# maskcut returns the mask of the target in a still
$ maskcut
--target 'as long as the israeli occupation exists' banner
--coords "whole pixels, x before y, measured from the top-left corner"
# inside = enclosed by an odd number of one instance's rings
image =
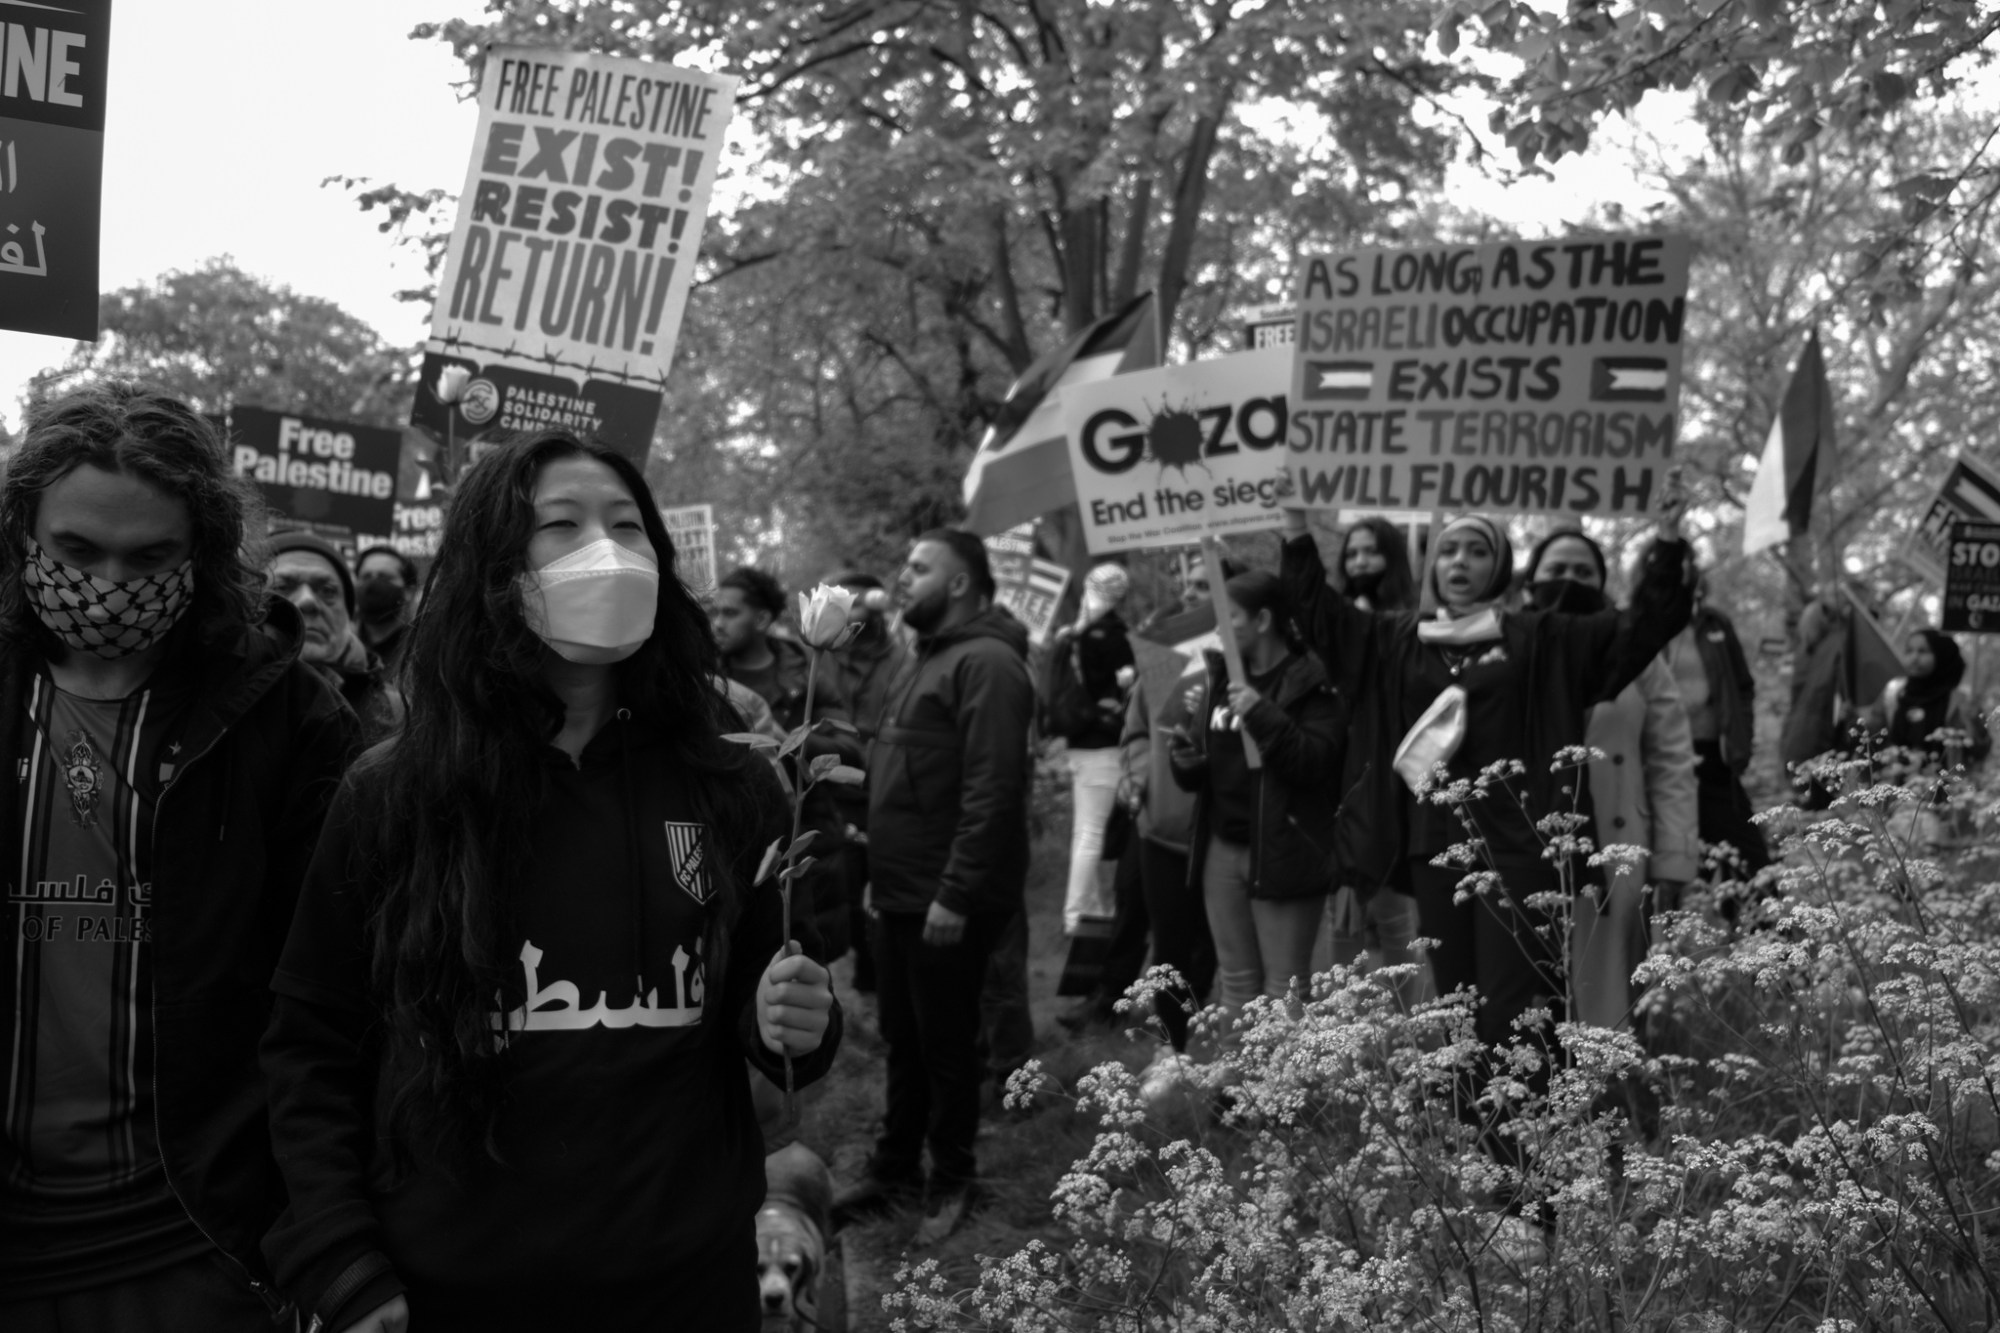
[[[1301,265],[1287,456],[1299,503],[1316,508],[1491,511],[1608,516],[1644,515],[1659,501],[1677,451],[1677,410],[1689,270],[1687,240],[1674,236],[1602,237],[1403,250],[1373,249],[1313,258]]]
[[[452,407],[437,398],[438,371],[455,364],[471,371],[451,424],[461,440],[482,431],[563,427],[602,438],[639,459],[650,445],[733,101],[735,79],[639,60],[535,48],[495,47],[487,53],[479,94],[480,120],[433,315],[412,422],[443,441]]]

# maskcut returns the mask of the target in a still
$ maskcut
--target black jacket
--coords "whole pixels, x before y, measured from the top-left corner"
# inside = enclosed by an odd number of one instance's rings
[[[954,630],[922,640],[894,684],[869,756],[869,865],[875,908],[885,912],[924,913],[934,900],[955,912],[1011,912],[1021,906],[1028,864],[1027,799],[1031,776],[1028,743],[1035,697],[1026,664],[1027,633],[1018,620],[989,609]]]
[[[1044,732],[1062,737],[1071,750],[1117,748],[1121,738],[1125,699],[1117,678],[1120,671],[1135,664],[1126,624],[1114,609],[1079,630],[1071,626],[1059,631],[1048,657],[1048,680],[1042,695],[1046,716]]]
[[[623,1303],[642,1303],[661,1274],[685,1271],[731,1238],[746,1244],[763,1189],[763,1149],[744,1061],[782,1085],[782,1061],[758,1039],[753,1003],[759,978],[782,944],[780,896],[774,882],[748,888],[767,841],[789,830],[786,806],[769,765],[751,759],[737,843],[721,846],[698,780],[667,762],[658,731],[622,715],[590,741],[577,765],[551,746],[536,836],[514,892],[504,951],[517,962],[496,1006],[513,1026],[505,1103],[492,1132],[505,1166],[480,1158],[452,1167],[411,1145],[409,1162],[397,1163],[386,1129],[390,1094],[409,1073],[392,1063],[369,978],[366,920],[385,889],[367,834],[376,763],[389,759],[371,754],[340,789],[312,865],[274,987],[280,996],[263,1054],[272,1089],[272,1132],[292,1203],[265,1245],[281,1284],[324,1329],[338,1329],[406,1288],[452,1304],[472,1300],[531,1308],[566,1290],[585,1294],[595,1327],[630,1327]],[[793,1063],[796,1084],[805,1086],[829,1068],[842,1032],[837,1006],[821,1046]],[[726,864],[738,898],[734,918],[717,917],[715,866]],[[812,955],[822,953],[809,919],[795,914],[794,935]],[[709,964],[726,940],[726,969],[719,989]]]
[[[269,986],[328,803],[358,744],[358,722],[321,673],[299,662],[300,622],[292,605],[272,596],[263,623],[227,652],[206,648],[184,624],[159,671],[175,673],[196,687],[177,767],[158,796],[153,824],[151,938],[156,1128],[168,1182],[193,1221],[276,1309],[258,1242],[284,1200],[268,1137],[265,1082],[257,1064],[257,1046],[272,1007]],[[20,866],[18,761],[23,752],[24,697],[37,665],[10,654],[0,660],[0,836],[0,858],[10,885]],[[0,949],[0,998],[15,994],[14,952]]]
[[[1719,717],[1722,754],[1730,768],[1739,778],[1745,773],[1752,755],[1754,723],[1754,679],[1730,618],[1718,611],[1703,605],[1693,613],[1691,623],[1696,645],[1710,689],[1710,705]]]
[[[1251,848],[1251,897],[1269,899],[1299,898],[1331,892],[1335,885],[1331,832],[1338,802],[1335,781],[1342,764],[1347,717],[1341,699],[1331,687],[1324,667],[1309,654],[1295,655],[1273,690],[1252,708],[1242,723],[1261,751],[1262,767],[1254,772],[1256,820]],[[1202,761],[1192,766],[1173,765],[1174,780],[1184,789],[1196,793],[1195,833],[1189,861],[1189,886],[1199,892],[1211,830],[1212,798],[1209,792],[1208,726],[1190,725]],[[1207,716],[1211,699],[1226,707],[1227,672],[1220,653],[1206,653],[1207,673],[1189,697],[1188,714],[1198,722]]]
[[[1384,885],[1401,888],[1407,856],[1436,854],[1443,847],[1417,846],[1413,797],[1391,765],[1398,743],[1438,694],[1425,655],[1437,652],[1418,640],[1416,612],[1372,613],[1355,607],[1327,583],[1318,549],[1309,535],[1284,542],[1281,572],[1305,640],[1325,661],[1357,724],[1344,766],[1335,841],[1343,881],[1365,891]],[[1537,816],[1572,807],[1560,788],[1575,775],[1550,773],[1550,760],[1561,748],[1584,745],[1587,705],[1623,690],[1688,622],[1692,597],[1684,574],[1686,543],[1661,539],[1648,549],[1632,600],[1625,608],[1581,616],[1531,610],[1502,614],[1500,646],[1523,665],[1528,694],[1516,701],[1527,753],[1516,756],[1526,767],[1523,783],[1528,806]],[[1471,737],[1449,769],[1454,777],[1471,776],[1464,764],[1476,748]]]

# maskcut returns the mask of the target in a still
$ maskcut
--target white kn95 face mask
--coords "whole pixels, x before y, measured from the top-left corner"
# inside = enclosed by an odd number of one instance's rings
[[[634,654],[653,632],[659,583],[657,562],[606,537],[521,576],[521,587],[527,624],[562,658],[580,664],[607,664],[622,661]]]

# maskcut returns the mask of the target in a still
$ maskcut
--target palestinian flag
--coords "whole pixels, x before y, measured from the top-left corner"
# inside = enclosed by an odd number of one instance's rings
[[[1092,382],[1119,373],[1154,368],[1160,362],[1160,339],[1152,293],[1146,293],[1121,310],[1089,326],[1060,347],[1036,360],[1016,381],[974,455],[963,484],[967,529],[979,535],[993,535],[1076,501],[1059,391],[1065,386]]]
[[[1817,477],[1833,467],[1835,441],[1834,406],[1816,329],[1807,340],[1771,429],[1745,508],[1742,551],[1748,555],[1807,533]]]

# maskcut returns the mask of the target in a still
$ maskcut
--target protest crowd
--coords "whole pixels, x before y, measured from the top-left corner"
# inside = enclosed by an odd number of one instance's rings
[[[1953,61],[1991,75],[1992,6],[1808,4],[729,6],[515,0],[414,30],[462,63],[475,136],[459,193],[329,176],[425,269],[423,343],[391,348],[330,302],[263,288],[224,258],[134,297],[97,278],[111,0],[0,0],[0,330],[72,341],[0,427],[0,1052],[0,1333],[875,1333],[878,1329],[1721,1333],[2000,1328],[2000,818],[1979,637],[2000,632],[2000,473],[1977,456],[1994,422],[1991,231],[2000,227],[1990,79],[1935,128],[1891,124],[1898,105],[1946,98]],[[1551,235],[1452,197],[1474,92],[1525,183],[1650,91],[1697,89],[1703,156],[1642,205],[1610,200]]]
[[[885,1043],[879,1135],[856,1177],[806,1190],[827,1228],[907,1209],[917,1250],[945,1239],[982,1205],[978,1126],[1036,1050],[1091,1030],[1149,1029],[1148,1097],[1232,1060],[1228,1022],[1260,996],[1295,1006],[1328,967],[1382,968],[1399,1004],[1473,987],[1486,1048],[1538,1043],[1557,1067],[1559,1021],[1630,1028],[1651,919],[1704,876],[1748,884],[1771,859],[1744,792],[1753,686],[1729,618],[1708,601],[1670,506],[1620,599],[1605,549],[1578,528],[1550,530],[1520,562],[1505,522],[1454,514],[1415,552],[1397,525],[1365,518],[1325,545],[1288,509],[1275,569],[1196,549],[1175,561],[1179,599],[1138,607],[1126,562],[1098,562],[1045,644],[999,602],[988,545],[951,527],[917,535],[900,570],[836,569],[810,595],[746,565],[691,593],[644,480],[622,453],[560,430],[507,438],[467,468],[428,571],[389,547],[347,552],[311,531],[279,529],[229,469],[215,428],[166,394],[113,383],[41,407],[0,490],[0,601],[17,940],[4,965],[10,1055],[0,1319],[8,1329],[256,1328],[289,1311],[311,1329],[554,1327],[587,1290],[593,1327],[752,1328],[761,1316],[754,1224],[768,1187],[762,1143],[831,1064],[846,1023],[829,969],[838,966]],[[1982,761],[1989,744],[1953,637],[1926,627],[1907,636],[1903,672],[1849,720],[1844,748],[1895,747],[1897,780]],[[1061,924],[1085,986],[1049,1033],[1029,1018],[1024,894],[1037,753],[1067,764],[1071,836]],[[1564,807],[1584,837],[1637,850],[1573,889],[1527,812]],[[1499,1190],[1494,1205],[1530,1248],[1554,1226],[1547,1201]],[[1527,801],[1449,804],[1414,795],[1513,774]],[[1150,960],[1172,984],[1119,1009]],[[1577,893],[1566,937],[1550,929],[1549,893]],[[1502,1164],[1525,1151],[1487,1120],[1482,1142]],[[1493,887],[1463,892],[1469,834]],[[1214,1003],[1222,1020],[1191,1039],[1190,1016]]]

